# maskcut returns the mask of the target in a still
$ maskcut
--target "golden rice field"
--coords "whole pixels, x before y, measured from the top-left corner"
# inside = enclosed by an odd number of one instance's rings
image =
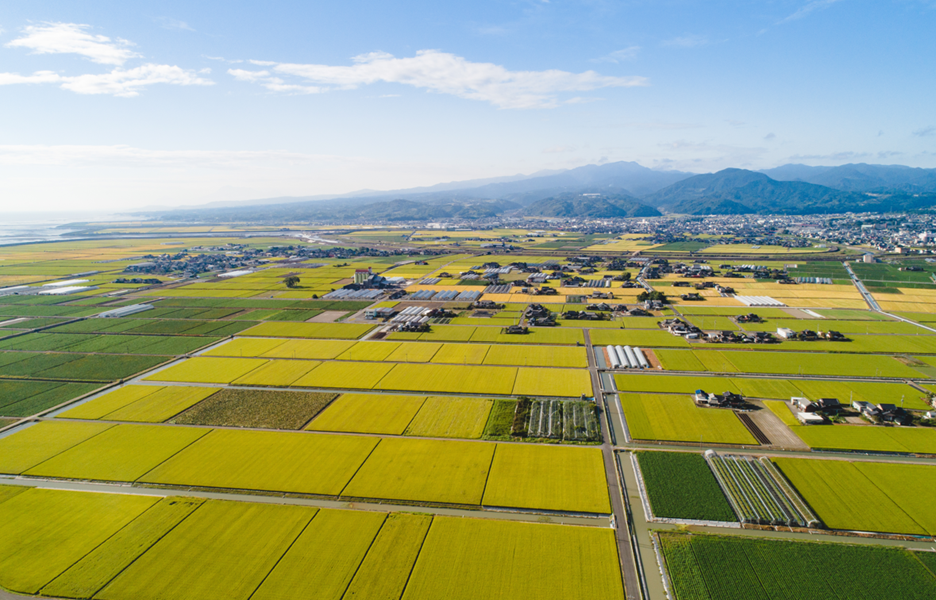
[[[270,361],[264,359],[200,357],[190,358],[144,378],[149,381],[167,381],[189,383],[211,383],[228,384]]]
[[[344,394],[331,404],[306,427],[307,430],[398,435],[402,435],[425,402],[426,396],[406,396],[375,394]]]
[[[481,437],[493,405],[493,400],[472,398],[430,397],[424,403],[406,429],[405,434],[413,436],[477,439]]]
[[[242,332],[241,336],[299,338],[330,339],[358,339],[373,329],[375,325],[332,323],[306,323],[284,322],[265,322]]]

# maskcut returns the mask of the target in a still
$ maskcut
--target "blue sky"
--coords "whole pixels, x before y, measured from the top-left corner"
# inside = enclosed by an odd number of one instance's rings
[[[767,168],[790,162],[811,164],[878,163],[936,167],[936,0],[691,0],[402,2],[70,2],[49,0],[0,4],[0,97],[4,98],[0,142],[0,210],[106,209],[398,188],[630,159],[653,168],[706,172],[728,167]]]

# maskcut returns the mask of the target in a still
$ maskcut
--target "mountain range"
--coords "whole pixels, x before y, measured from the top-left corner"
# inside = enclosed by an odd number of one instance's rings
[[[429,220],[489,218],[503,214],[564,218],[594,218],[648,217],[663,214],[813,214],[850,212],[883,212],[933,208],[936,204],[936,170],[902,166],[851,164],[834,167],[820,167],[792,164],[761,171],[729,168],[715,173],[703,174],[649,169],[634,162],[617,162],[565,170],[440,184],[434,186],[386,192],[363,191],[337,196],[272,198],[241,202],[219,203],[196,208],[145,213],[163,220],[210,222],[233,220],[259,222],[291,220],[341,221],[358,220]]]

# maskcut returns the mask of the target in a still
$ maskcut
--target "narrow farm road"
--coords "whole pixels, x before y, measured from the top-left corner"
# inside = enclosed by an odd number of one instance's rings
[[[615,534],[625,587],[626,597],[630,600],[640,600],[644,597],[641,583],[639,557],[635,555],[632,545],[631,532],[632,523],[629,509],[625,508],[623,485],[615,458],[614,447],[611,438],[611,427],[610,416],[607,410],[593,348],[588,330],[584,329],[584,333],[588,360],[588,366],[596,403],[601,409],[602,451],[615,525]]]

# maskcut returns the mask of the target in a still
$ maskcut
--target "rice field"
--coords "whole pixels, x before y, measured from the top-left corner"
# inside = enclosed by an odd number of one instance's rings
[[[342,493],[342,497],[376,498],[388,500],[474,505],[481,504],[482,495],[494,451],[494,444],[454,441],[424,440],[400,438],[387,438],[382,440]]]
[[[422,392],[440,392],[507,395],[512,393],[517,373],[517,368],[507,367],[473,366],[430,364],[426,365],[398,364],[372,388],[380,390]]]
[[[483,502],[484,506],[500,506],[547,510],[610,514],[611,510],[601,450],[596,448],[589,448],[510,444],[498,444],[494,456],[484,493]]]
[[[288,492],[337,496],[378,443],[376,438],[319,434],[226,430],[214,430],[140,478],[142,482],[182,486]]]
[[[829,426],[799,426],[791,427],[792,431],[813,449],[868,451],[896,453],[909,453],[936,454],[936,432],[931,428],[885,427],[854,425],[833,425]]]
[[[342,323],[307,323],[285,322],[265,322],[244,331],[240,335],[247,337],[270,337],[351,340],[358,339],[373,329],[374,325]]]
[[[749,351],[725,351],[720,353],[738,372],[749,373],[817,375],[828,376],[863,377],[921,378],[921,373],[889,356],[875,356],[855,354],[838,354],[761,351],[747,350]],[[700,355],[714,350],[656,350],[656,354],[665,370],[704,371],[710,370],[700,361]]]
[[[63,421],[44,421],[18,430],[16,433],[0,438],[0,473],[19,474],[105,431],[113,426],[112,424],[89,422],[72,423]]]
[[[389,514],[354,576],[345,594],[346,598],[367,599],[387,599],[396,600],[401,597],[431,524],[433,520],[431,516],[410,514]]]
[[[393,369],[408,365],[395,365],[390,363],[324,362],[291,384],[296,387],[360,389],[370,389],[382,382]]]
[[[161,423],[197,404],[216,393],[218,388],[170,386],[165,388],[158,389],[153,393],[105,415],[100,419],[119,421]]]
[[[232,381],[234,385],[257,386],[288,386],[296,382],[322,363],[318,361],[306,360],[270,360],[265,364]]]
[[[426,401],[425,396],[405,396],[374,394],[343,394],[333,402],[305,428],[309,430],[360,433],[402,435]]]
[[[689,396],[670,396],[646,394],[620,394],[619,398],[624,411],[628,429],[632,438],[642,440],[676,441],[693,443],[758,445],[756,440],[731,410],[696,407]]]
[[[553,397],[576,397],[593,395],[591,380],[588,371],[581,370],[538,368],[518,368],[513,390],[513,395]]]
[[[483,364],[488,365],[546,366],[551,367],[587,368],[586,348],[570,347],[523,347],[500,345],[492,345],[483,360]]]
[[[929,535],[936,533],[936,524],[931,515],[930,504],[926,499],[936,482],[936,469],[930,466],[868,463],[872,466],[837,460],[818,460],[783,458],[773,458],[774,462],[828,527],[834,529]]]
[[[44,595],[74,598],[91,598],[126,567],[204,503],[203,499],[170,497],[160,500],[102,544],[86,555],[41,589]]]
[[[405,435],[428,437],[445,437],[471,439],[479,439],[483,432],[493,405],[493,400],[474,398],[428,397],[406,429]]]
[[[3,523],[4,535],[0,536],[0,586],[9,590],[25,594],[35,594],[53,579],[159,501],[158,497],[87,493],[55,490],[30,489],[0,503],[0,519]]]
[[[155,600],[165,598],[176,600],[246,600],[261,584],[292,543],[318,512],[313,508],[237,502],[209,501],[195,511],[183,524],[170,532],[124,570],[96,595],[103,600]]]
[[[167,381],[189,383],[211,383],[228,384],[242,377],[251,371],[270,362],[262,359],[238,358],[199,357],[189,359],[144,378],[149,381]]]
[[[88,480],[117,481],[134,481],[152,469],[208,433],[205,429],[173,428],[147,425],[127,424],[113,427],[52,457],[25,471],[25,475],[30,476]],[[81,423],[68,423],[75,426]]]
[[[607,600],[623,600],[624,594],[613,533],[610,529],[519,523],[504,521],[441,517],[435,517],[404,593],[403,600],[475,600],[479,598],[535,598],[539,600],[562,600],[592,598]],[[535,576],[521,576],[517,573],[530,573],[530,565],[535,565]]]

